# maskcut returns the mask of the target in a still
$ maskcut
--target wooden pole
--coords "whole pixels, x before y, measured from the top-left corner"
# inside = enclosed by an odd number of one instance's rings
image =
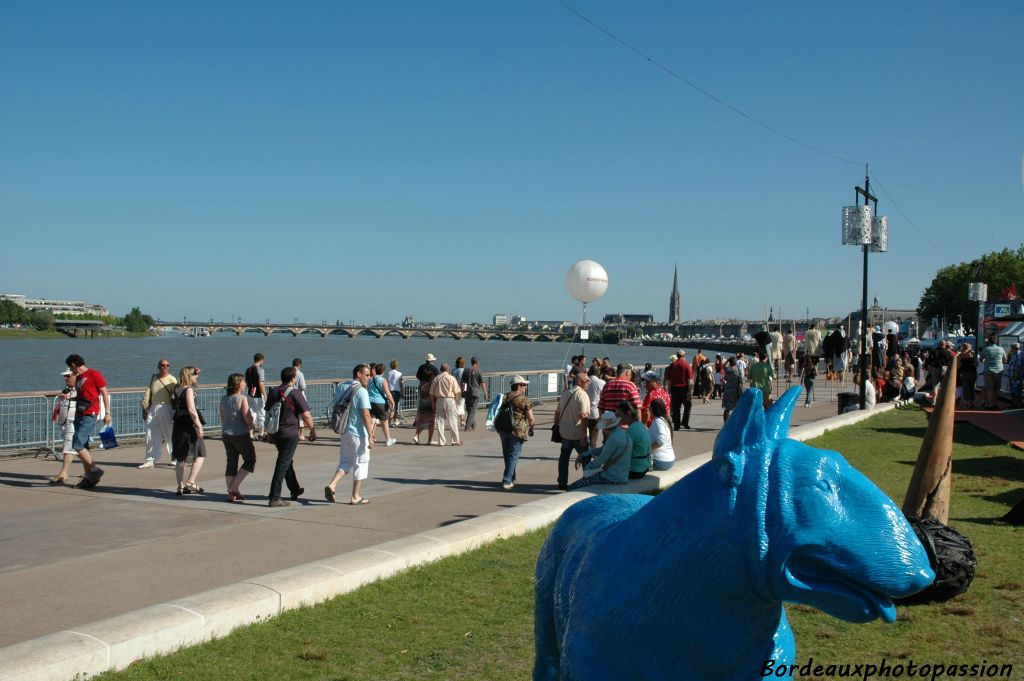
[[[948,524],[951,484],[951,472],[956,394],[957,355],[954,354],[952,363],[943,379],[903,504],[903,513],[921,518],[933,518],[944,524]]]

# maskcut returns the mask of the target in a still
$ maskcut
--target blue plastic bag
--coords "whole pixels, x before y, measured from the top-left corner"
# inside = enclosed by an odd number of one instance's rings
[[[118,445],[114,428],[113,428],[112,424],[103,427],[99,432],[101,442],[103,449],[112,449],[117,447]]]
[[[485,426],[487,430],[494,431],[493,422],[503,402],[503,395],[499,392],[491,401],[488,410]]]

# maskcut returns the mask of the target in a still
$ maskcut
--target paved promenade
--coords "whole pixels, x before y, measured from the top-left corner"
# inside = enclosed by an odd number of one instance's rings
[[[397,428],[398,445],[374,447],[370,478],[362,491],[372,503],[359,507],[325,502],[322,491],[337,463],[337,436],[299,447],[295,467],[306,492],[300,501],[285,509],[268,509],[266,498],[275,451],[271,445],[258,444],[257,470],[242,486],[250,501],[243,505],[225,503],[223,447],[218,439],[210,439],[208,460],[199,478],[207,494],[177,497],[173,469],[166,465],[138,471],[143,448],[136,446],[96,452],[105,473],[101,487],[86,491],[48,485],[46,480],[60,465],[50,459],[0,459],[0,592],[5,616],[0,621],[0,647],[256,576],[447,525],[559,493],[555,487],[558,446],[548,440],[553,404],[538,408],[537,436],[525,445],[515,490],[503,491],[499,485],[502,463],[497,435],[482,429],[464,435],[465,447],[413,446],[411,428]],[[690,431],[675,433],[676,456],[687,459],[710,450],[721,423],[720,402],[705,405],[696,400]],[[836,407],[823,380],[818,389],[819,401],[811,408],[796,407],[793,426],[835,415]],[[338,486],[338,500],[347,499],[352,483],[346,478]]]

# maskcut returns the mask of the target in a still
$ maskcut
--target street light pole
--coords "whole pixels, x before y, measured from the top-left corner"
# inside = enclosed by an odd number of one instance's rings
[[[855,187],[855,205],[843,207],[842,244],[847,245],[859,245],[863,250],[862,300],[861,311],[859,349],[860,354],[859,371],[860,382],[859,397],[859,405],[862,410],[866,407],[866,387],[870,347],[869,340],[867,297],[868,293],[868,252],[886,252],[888,245],[888,218],[877,214],[878,199],[870,192],[870,182],[867,163],[865,166],[865,176],[864,187]],[[863,206],[860,202],[863,197]]]
[[[861,322],[859,376],[860,380],[859,391],[859,406],[862,411],[866,408],[866,389],[867,381],[869,336],[867,310],[868,284],[868,256],[870,244],[866,243],[862,246],[863,254],[863,267],[862,290]],[[865,207],[869,201],[873,203],[874,212],[877,216],[877,198],[870,193],[870,186],[868,168],[866,163],[864,187],[855,187],[855,201],[857,206],[863,196]]]

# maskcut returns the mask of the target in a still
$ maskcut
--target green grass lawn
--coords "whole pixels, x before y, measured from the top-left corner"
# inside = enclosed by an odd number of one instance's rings
[[[268,679],[393,680],[418,679],[492,680],[529,679],[532,663],[533,566],[547,531],[539,531],[414,570],[313,607],[288,612],[272,620],[238,630],[230,636],[162,658],[137,663],[124,672],[102,675],[101,679]],[[850,625],[804,606],[788,606],[797,641],[799,660],[854,664],[913,659],[917,663],[1013,663],[1017,676],[1024,674],[1024,535],[1020,529],[993,523],[1024,495],[1024,455],[972,426],[957,426],[951,524],[972,539],[980,565],[970,592],[948,603],[900,608],[897,624]],[[865,423],[827,434],[812,443],[840,451],[900,504],[925,430],[924,416],[917,409],[883,413]]]

